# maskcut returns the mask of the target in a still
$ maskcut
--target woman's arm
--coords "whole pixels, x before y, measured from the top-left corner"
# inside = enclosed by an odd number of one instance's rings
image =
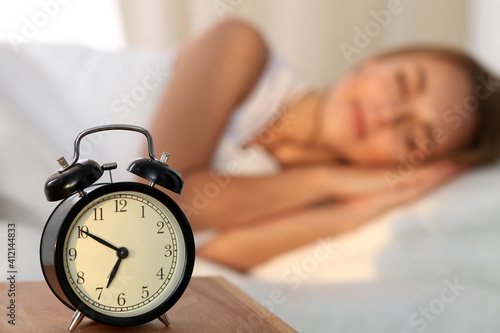
[[[260,223],[241,227],[235,227],[224,230],[212,241],[198,250],[198,255],[211,260],[239,270],[245,271],[280,254],[310,243],[322,237],[338,235],[353,229],[371,217],[371,212],[365,209],[355,210],[348,204],[329,204],[300,210],[264,220]]]
[[[245,177],[231,176],[227,173],[202,170],[191,173],[185,179],[185,189],[183,195],[176,198],[185,212],[195,229],[215,227],[220,228],[258,223],[271,217],[285,214],[290,211],[296,211],[323,202],[348,200],[408,188],[417,188],[426,184],[431,180],[436,183],[444,181],[460,166],[448,161],[436,163],[416,168],[411,175],[399,176],[396,182],[387,178],[389,171],[385,168],[373,169],[334,165],[316,165],[287,168],[277,174],[268,176]],[[397,170],[393,170],[392,175],[398,175]]]
[[[258,223],[263,219],[292,210],[298,209],[332,198],[332,182],[335,178],[328,179],[328,171],[326,166],[312,166],[296,168],[286,169],[274,175],[249,177],[230,176],[227,172],[218,172],[202,170],[188,174],[185,178],[185,185],[183,195],[176,198],[189,220],[194,229],[217,228],[235,226]]]
[[[157,149],[168,151],[172,156],[169,161],[170,165],[182,174],[185,184],[183,195],[176,198],[183,208],[195,229],[233,225],[253,221],[272,214],[303,206],[322,199],[330,192],[324,180],[328,176],[318,167],[310,167],[285,171],[275,176],[263,177],[231,177],[215,173],[209,169],[216,146],[232,112],[241,101],[249,94],[262,72],[268,57],[267,47],[261,36],[253,27],[238,21],[226,21],[217,25],[189,44],[181,51],[170,82],[152,126],[152,132]]]
[[[246,23],[228,20],[215,26],[183,48],[180,52],[168,86],[152,124],[151,131],[155,140],[156,148],[167,151],[171,154],[170,165],[184,176],[208,168],[221,135],[233,110],[249,93],[256,83],[264,68],[268,55],[267,46],[259,33]]]
[[[312,242],[321,237],[334,236],[351,230],[366,222],[392,207],[411,201],[466,170],[463,166],[447,162],[443,162],[424,172],[414,175],[405,186],[395,190],[386,190],[361,196],[341,202],[315,207],[309,207],[266,219],[257,224],[229,228],[222,230],[218,237],[200,249],[198,254],[212,260],[243,271],[247,270],[280,254]]]

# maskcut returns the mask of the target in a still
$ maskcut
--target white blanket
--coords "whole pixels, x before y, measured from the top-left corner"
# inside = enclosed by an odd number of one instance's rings
[[[409,205],[395,209],[357,230],[337,238],[321,240],[281,256],[256,268],[246,275],[201,259],[196,262],[195,275],[224,275],[301,332],[499,332],[500,326],[500,226],[500,164],[472,171],[422,199]],[[55,170],[54,161],[61,154],[71,159],[73,140],[79,131],[106,121],[146,125],[168,78],[159,79],[157,88],[151,90],[143,89],[145,76],[168,72],[171,56],[170,52],[153,54],[133,51],[99,54],[80,47],[63,46],[37,47],[30,46],[17,55],[7,47],[0,47],[0,247],[5,250],[7,223],[15,223],[17,228],[18,251],[17,263],[20,280],[42,280],[38,256],[39,237],[48,215],[55,205],[46,201],[43,195],[43,182]],[[134,135],[130,138],[104,138],[89,143],[88,156],[102,163],[118,160],[121,169],[139,154],[145,142]],[[135,90],[136,98],[141,90],[148,92],[143,100],[127,106],[122,100],[124,94],[130,96]],[[5,258],[0,261],[0,279],[4,281],[7,265]]]

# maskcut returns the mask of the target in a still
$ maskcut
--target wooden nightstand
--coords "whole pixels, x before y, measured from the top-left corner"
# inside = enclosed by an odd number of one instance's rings
[[[170,332],[174,333],[189,332],[217,333],[228,332],[297,332],[261,305],[223,278],[194,277],[182,297],[167,313],[171,322],[167,328],[159,319],[143,325],[124,328],[106,326],[85,318],[79,326],[75,329],[74,333],[129,332]],[[54,296],[45,282],[18,282],[16,286],[15,304],[16,308],[16,315],[15,326],[8,323],[7,308],[10,299],[7,295],[9,287],[8,283],[0,283],[0,306],[2,310],[0,325],[0,332],[21,332],[25,333],[36,332],[51,333],[66,332],[73,312],[65,306]]]

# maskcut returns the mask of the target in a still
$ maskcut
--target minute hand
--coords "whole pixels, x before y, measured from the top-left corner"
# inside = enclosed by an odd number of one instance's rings
[[[93,239],[102,244],[118,252],[119,248],[113,245],[101,238],[92,234],[87,231],[81,230],[82,233],[84,233]]]

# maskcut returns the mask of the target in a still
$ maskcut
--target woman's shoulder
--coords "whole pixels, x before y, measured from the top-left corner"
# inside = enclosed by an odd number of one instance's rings
[[[182,59],[185,54],[190,52],[195,47],[207,50],[211,48],[216,47],[220,53],[247,67],[262,67],[266,61],[269,53],[269,47],[264,37],[257,27],[246,21],[238,19],[227,19],[213,25],[197,38],[193,39],[183,46],[179,51],[178,58]],[[242,58],[244,62],[240,61]]]
[[[265,67],[258,81],[250,93],[240,106],[236,109],[229,125],[229,133],[236,141],[240,146],[252,140],[257,135],[277,120],[286,109],[288,105],[292,104],[311,91],[312,87],[299,75],[275,52],[271,52],[269,56]]]
[[[267,48],[265,40],[261,32],[256,26],[249,22],[244,20],[238,19],[227,19],[215,24],[212,28],[213,32],[219,34],[224,34],[228,36],[238,38],[238,40],[244,44],[250,43],[250,46],[254,46],[258,45],[263,46]]]

